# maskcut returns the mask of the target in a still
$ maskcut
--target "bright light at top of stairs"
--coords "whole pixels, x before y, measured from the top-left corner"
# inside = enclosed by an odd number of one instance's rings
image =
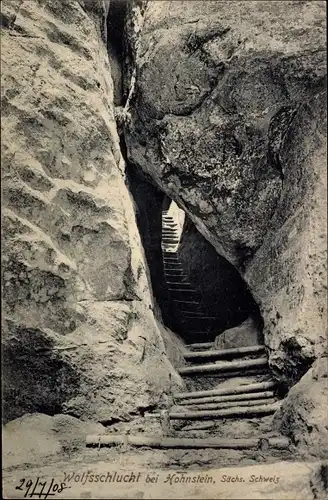
[[[185,212],[179,208],[177,204],[173,200],[168,210],[163,214],[164,218],[167,217],[171,217],[173,222],[176,224],[175,236],[179,242],[175,243],[162,244],[162,247],[167,251],[176,251],[179,243],[183,228],[185,216]]]

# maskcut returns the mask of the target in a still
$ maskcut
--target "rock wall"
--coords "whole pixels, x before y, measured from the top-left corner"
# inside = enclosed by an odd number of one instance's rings
[[[291,388],[288,396],[280,409],[276,414],[273,422],[274,426],[292,439],[305,454],[313,457],[326,459],[328,455],[328,430],[327,407],[328,381],[327,368],[328,360],[327,356],[315,361],[313,365],[297,384]]]
[[[265,323],[264,332],[267,344],[271,350],[270,363],[277,377],[291,385],[300,379],[315,359],[327,352],[326,322],[327,318],[327,224],[326,205],[327,201],[326,154],[326,110],[323,104],[325,98],[323,93],[319,93],[301,105],[294,119],[293,126],[285,140],[284,146],[280,153],[284,174],[284,182],[281,196],[264,241],[247,270],[245,276],[261,308]]]
[[[27,412],[60,413],[107,422],[129,418],[144,408],[156,404],[161,395],[181,383],[165,353],[164,345],[152,313],[152,302],[132,204],[124,179],[124,163],[120,150],[113,111],[113,87],[105,42],[105,3],[70,0],[21,1],[13,0],[2,6],[3,35],[2,40],[2,149],[3,171],[3,308],[4,412],[5,420],[10,420]]]

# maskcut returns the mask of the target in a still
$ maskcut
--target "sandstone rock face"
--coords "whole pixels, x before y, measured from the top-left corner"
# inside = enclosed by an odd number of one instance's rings
[[[326,202],[325,115],[325,4],[321,2],[280,1],[276,2],[150,2],[147,9],[136,58],[137,76],[131,126],[125,133],[129,159],[154,179],[157,184],[187,212],[197,228],[215,248],[241,271],[263,315],[265,341],[270,349],[270,363],[277,376],[289,386],[298,380],[324,348],[326,259],[325,252]]]
[[[295,386],[293,386],[279,411],[275,414],[274,421],[274,426],[283,433],[289,436],[302,452],[307,455],[310,453],[314,457],[327,459],[328,455],[328,430],[327,407],[328,383],[327,367],[328,361],[328,357],[324,357],[317,360],[308,371]]]
[[[6,420],[37,411],[50,414],[65,412],[75,416],[105,421],[128,419],[141,408],[155,404],[161,394],[180,381],[166,356],[163,342],[153,317],[151,297],[131,200],[124,182],[124,168],[113,112],[113,88],[104,39],[105,3],[101,2],[54,1],[34,2],[12,0],[2,8],[4,26],[2,42],[2,148],[3,170],[3,256],[4,314],[3,355],[5,363],[4,410]]]
[[[293,125],[281,154],[281,162],[284,167],[284,185],[279,202],[263,244],[248,267],[245,277],[261,308],[265,323],[264,332],[267,345],[271,348],[270,363],[277,377],[290,385],[299,379],[315,359],[327,350],[326,330],[327,306],[326,298],[327,288],[327,220],[326,203],[327,189],[326,166],[326,119],[324,102],[325,96],[319,93],[307,103],[301,104]]]

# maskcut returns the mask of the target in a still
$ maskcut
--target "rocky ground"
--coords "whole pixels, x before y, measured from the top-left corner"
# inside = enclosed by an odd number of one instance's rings
[[[15,488],[21,484],[22,477],[35,482],[37,478],[50,484],[52,478],[59,484],[64,482],[68,488],[57,494],[58,498],[187,498],[240,498],[246,496],[252,498],[298,499],[302,500],[325,498],[324,491],[325,472],[321,472],[322,464],[315,462],[307,462],[300,456],[289,452],[263,453],[258,451],[218,450],[157,450],[149,448],[134,448],[124,445],[112,448],[85,448],[85,434],[96,434],[112,432],[122,432],[156,434],[160,432],[157,424],[147,423],[139,419],[129,424],[122,424],[106,429],[99,424],[84,422],[65,415],[50,416],[39,414],[25,416],[7,425],[3,436],[4,454],[4,468],[3,477],[5,498],[22,498],[22,492]],[[82,478],[82,473],[93,474],[128,474],[132,472],[137,476],[140,471],[139,481],[126,484],[121,484],[116,482],[92,483]],[[244,424],[227,422],[220,424],[220,434],[236,436],[236,433],[248,431],[251,435],[254,431],[253,423],[245,421]],[[195,485],[181,482],[175,479],[165,481],[170,474],[180,478],[182,473],[190,476],[213,477],[212,482]],[[266,431],[271,422],[269,417],[263,424],[262,430]],[[194,437],[202,437],[202,432],[194,432]],[[146,477],[159,478],[153,483]],[[263,478],[272,478],[268,484]],[[75,480],[76,475],[80,475],[80,481]],[[257,482],[252,476],[259,478]],[[240,478],[233,482],[232,478]]]

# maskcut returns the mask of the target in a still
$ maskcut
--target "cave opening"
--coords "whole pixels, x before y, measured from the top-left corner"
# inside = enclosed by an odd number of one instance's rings
[[[202,236],[187,213],[165,194],[159,188],[150,177],[128,162],[126,167],[128,186],[135,202],[137,222],[148,265],[154,297],[161,314],[161,319],[164,325],[180,336],[187,344],[215,342],[219,348],[248,346],[263,343],[262,331],[263,327],[260,311],[245,282],[235,267],[215,250],[213,246]]]

